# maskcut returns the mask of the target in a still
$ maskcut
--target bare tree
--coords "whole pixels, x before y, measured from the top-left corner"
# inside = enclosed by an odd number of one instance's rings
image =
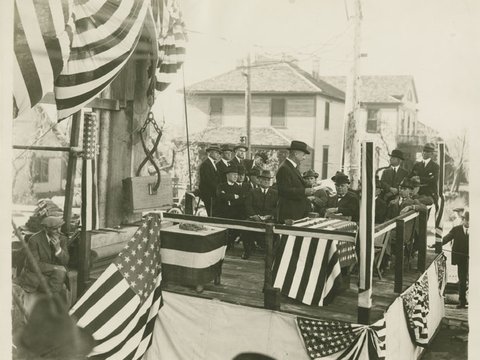
[[[468,146],[468,142],[466,130],[464,130],[462,135],[454,137],[447,142],[447,146],[449,155],[452,159],[451,164],[453,171],[453,179],[450,188],[450,192],[458,192],[460,184],[463,178],[468,178],[468,154],[467,150]]]

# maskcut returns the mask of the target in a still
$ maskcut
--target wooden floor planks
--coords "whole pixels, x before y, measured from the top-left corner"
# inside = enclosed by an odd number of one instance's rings
[[[228,251],[223,265],[220,285],[206,284],[202,293],[197,293],[194,288],[172,283],[164,284],[164,290],[187,295],[223,301],[236,304],[263,308],[264,254],[257,253],[247,260],[241,260],[241,249],[235,249]],[[315,307],[306,305],[282,295],[281,302],[281,311],[303,316],[324,319],[348,321],[353,323],[357,323],[358,279],[357,274],[351,274],[350,286],[337,295],[330,305],[322,307]],[[393,301],[397,298],[399,294],[394,293],[394,272],[393,268],[386,272],[382,281],[374,275],[373,296],[373,305],[370,316],[370,321],[374,322],[380,319]],[[404,271],[404,289],[417,280],[421,274],[414,269]],[[430,251],[427,254],[427,266],[429,266],[435,257],[434,253]]]

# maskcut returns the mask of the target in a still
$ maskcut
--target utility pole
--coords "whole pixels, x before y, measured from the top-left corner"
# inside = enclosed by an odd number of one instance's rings
[[[251,156],[251,55],[250,50],[247,55],[246,64],[246,68],[243,73],[246,78],[245,102],[246,118],[247,135],[246,140],[247,152],[247,156]]]
[[[355,0],[354,3],[355,8],[354,13],[354,41],[353,62],[349,78],[348,77],[345,105],[344,139],[342,160],[345,173],[347,170],[352,182],[350,186],[354,189],[358,188],[360,173],[360,142],[364,137],[363,135],[365,130],[360,121],[360,87],[361,83],[360,74],[360,65],[359,63],[361,55],[360,51],[361,35],[361,27],[362,13],[360,0]]]

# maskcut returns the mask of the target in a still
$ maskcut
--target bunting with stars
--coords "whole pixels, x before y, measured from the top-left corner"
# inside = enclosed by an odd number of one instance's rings
[[[158,311],[162,305],[161,287],[160,239],[159,235],[160,225],[160,214],[149,214],[132,238],[114,261],[71,309],[70,314],[78,320],[77,325],[92,334],[97,343],[88,359],[140,359],[151,344],[153,330]]]
[[[386,344],[385,341],[386,331],[384,318],[371,325],[366,325],[354,324],[346,322],[325,320],[315,320],[299,317],[297,317],[297,324],[308,354],[311,359],[349,359],[354,360],[361,359],[378,360],[385,359]]]

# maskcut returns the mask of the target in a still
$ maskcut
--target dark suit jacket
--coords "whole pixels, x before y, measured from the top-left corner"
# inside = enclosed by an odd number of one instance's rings
[[[56,257],[52,248],[51,248],[45,231],[41,231],[31,236],[28,242],[28,246],[39,267],[42,274],[47,275],[54,270],[54,267],[60,265],[66,267],[69,260],[69,255],[67,247],[67,242],[66,238],[62,236],[60,239],[61,253]],[[19,279],[19,283],[28,290],[33,291],[37,290],[40,285],[40,281],[34,270],[34,266],[28,259]]]
[[[415,176],[419,176],[421,185],[418,194],[430,196],[436,201],[438,196],[438,185],[439,165],[431,159],[425,168],[422,162],[416,162],[409,176],[410,177]]]
[[[245,160],[243,160],[239,161],[237,157],[235,155],[230,162],[230,165],[237,166],[237,168],[240,164],[241,165],[245,166]]]
[[[309,210],[310,206],[308,199],[305,194],[306,185],[298,169],[294,167],[290,161],[286,159],[280,166],[276,175],[276,181],[278,192],[278,221],[283,222],[287,219],[297,220],[305,217]]]
[[[378,196],[375,201],[375,224],[380,224],[386,221],[387,211],[387,204],[385,200],[379,196]]]
[[[242,216],[244,212],[243,209],[245,199],[243,197],[242,187],[235,183],[232,185],[230,185],[226,182],[218,185],[216,193],[216,204],[214,208],[214,216],[223,218],[238,219],[243,219]],[[237,199],[235,199],[235,195],[239,195]]]
[[[199,173],[199,195],[201,199],[205,202],[211,203],[212,199],[214,199],[216,195],[216,191],[219,180],[218,172],[213,165],[210,159],[208,158],[200,164]]]
[[[382,188],[383,188],[382,193],[382,197],[387,200],[389,200],[395,195],[389,191],[391,187],[398,189],[399,185],[404,178],[408,176],[408,171],[400,167],[399,166],[398,171],[397,170],[396,174],[391,166],[383,171],[381,178]]]
[[[226,182],[226,175],[225,170],[227,167],[224,162],[222,158],[221,160],[216,163],[217,170],[218,174],[219,182],[220,183]]]
[[[459,225],[452,228],[448,234],[443,238],[443,245],[453,240],[452,253],[451,259],[452,265],[459,265],[457,264],[468,262],[469,248],[469,235],[465,234],[463,227],[463,225]]]
[[[266,216],[264,215],[270,215],[275,218],[277,209],[278,197],[277,191],[271,188],[268,188],[266,194],[263,193],[261,188],[256,188],[248,193],[246,199],[245,205],[247,218],[254,215]]]
[[[338,212],[345,216],[351,216],[352,221],[359,222],[359,214],[360,210],[359,203],[359,199],[357,195],[352,191],[348,191],[343,197],[339,199],[337,195],[335,195],[329,198],[327,207],[329,208],[334,207],[338,207]]]

